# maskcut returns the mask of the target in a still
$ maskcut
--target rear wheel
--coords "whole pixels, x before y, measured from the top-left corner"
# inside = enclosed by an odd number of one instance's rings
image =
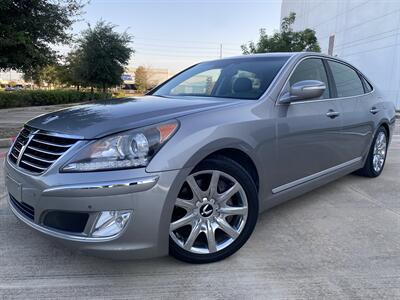
[[[373,142],[369,151],[367,159],[363,168],[357,171],[356,174],[367,177],[378,177],[382,172],[385,164],[387,152],[388,140],[388,133],[384,127],[380,127],[377,132],[374,138]]]
[[[230,159],[223,157],[205,159],[186,179],[176,200],[170,224],[170,254],[180,260],[193,263],[208,263],[223,259],[238,251],[250,236],[255,226],[258,214],[258,201],[256,187],[250,175],[241,165]]]

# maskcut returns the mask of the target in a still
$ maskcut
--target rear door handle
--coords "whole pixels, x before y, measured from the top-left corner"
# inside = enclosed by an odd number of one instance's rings
[[[379,112],[381,110],[375,107],[373,107],[370,109],[370,113],[375,114]]]
[[[332,110],[329,110],[326,114],[326,116],[332,119],[333,119],[339,116],[340,114],[340,113],[331,109]]]

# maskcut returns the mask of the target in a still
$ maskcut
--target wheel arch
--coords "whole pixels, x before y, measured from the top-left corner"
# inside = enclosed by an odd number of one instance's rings
[[[216,151],[210,154],[206,157],[203,159],[205,159],[213,157],[226,157],[233,160],[238,163],[249,173],[253,180],[253,181],[257,188],[257,191],[259,191],[259,174],[256,166],[254,162],[249,155],[244,152],[244,151],[234,148],[225,148]]]
[[[380,127],[384,127],[388,135],[389,138],[390,136],[390,132],[391,134],[390,129],[389,122],[384,120],[385,121],[381,121],[381,122],[377,128],[377,131]]]
[[[207,158],[215,156],[224,156],[228,158],[233,160],[238,163],[247,171],[248,171],[254,181],[258,192],[260,184],[260,176],[261,172],[256,166],[261,164],[259,164],[254,154],[254,148],[250,145],[243,141],[237,140],[238,139],[224,138],[226,139],[217,140],[210,143],[206,145],[194,153],[190,158],[185,164],[184,168],[194,169],[197,165]]]

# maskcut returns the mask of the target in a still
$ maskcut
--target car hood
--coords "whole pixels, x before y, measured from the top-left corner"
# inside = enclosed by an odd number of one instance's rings
[[[231,105],[238,104],[239,100],[207,98],[192,98],[190,99],[168,98],[153,96],[143,96],[145,97],[134,98],[114,99],[75,106],[57,111],[37,117],[29,121],[27,125],[38,129],[72,135],[78,136],[85,139],[92,139],[102,137],[113,133],[157,123],[185,115]]]

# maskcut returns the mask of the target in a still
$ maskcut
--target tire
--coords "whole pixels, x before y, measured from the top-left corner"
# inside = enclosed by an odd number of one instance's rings
[[[382,125],[377,131],[375,135],[368,154],[365,164],[363,168],[355,172],[358,175],[366,177],[374,178],[379,176],[382,172],[384,168],[385,163],[387,154],[388,140],[388,133]],[[374,159],[377,160],[377,151],[376,147],[380,148],[380,155],[381,159],[379,165],[375,164],[374,166]],[[382,136],[384,138],[381,142]]]
[[[258,194],[256,186],[250,175],[240,164],[233,160],[222,156],[215,156],[204,160],[194,169],[183,184],[174,207],[170,226],[169,249],[170,255],[181,261],[198,264],[215,262],[226,258],[238,251],[248,239],[252,233],[257,222],[259,206],[258,201]],[[179,223],[187,217],[191,218],[190,223],[180,227],[183,223]]]

